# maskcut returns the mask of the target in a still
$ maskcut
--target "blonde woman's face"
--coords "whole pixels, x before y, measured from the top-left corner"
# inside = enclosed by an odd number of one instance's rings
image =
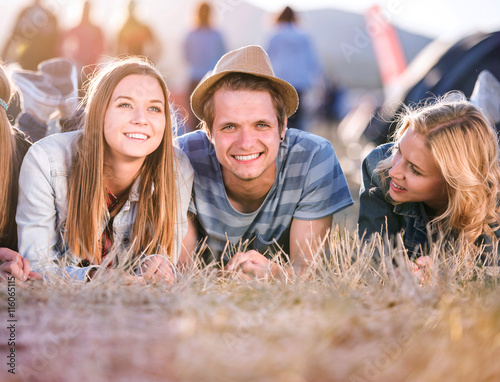
[[[155,151],[159,146],[163,138],[166,123],[165,112],[165,101],[162,89],[157,80],[151,76],[134,74],[126,77],[120,81],[114,90],[108,107],[105,114],[104,133],[106,144],[106,159],[112,163],[118,161],[144,161],[145,157]]]
[[[400,203],[409,202],[423,202],[436,211],[442,210],[448,203],[445,180],[439,167],[435,161],[429,149],[425,145],[424,137],[416,133],[410,128],[408,128],[399,143],[399,147],[393,158],[392,167],[389,172],[390,180],[390,195],[393,200]]]

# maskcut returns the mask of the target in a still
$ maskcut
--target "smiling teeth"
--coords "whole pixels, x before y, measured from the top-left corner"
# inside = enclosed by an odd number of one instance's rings
[[[127,137],[135,139],[145,140],[149,137],[147,135],[138,133],[129,133],[125,134]]]
[[[242,161],[247,161],[252,160],[258,158],[260,154],[251,154],[253,155],[241,156],[234,156],[237,160]]]
[[[394,187],[401,190],[405,190],[405,189],[399,186],[398,186],[393,182],[391,182]]]

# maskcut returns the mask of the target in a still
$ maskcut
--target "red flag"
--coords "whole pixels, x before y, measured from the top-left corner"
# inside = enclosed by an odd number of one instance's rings
[[[394,28],[388,21],[388,17],[384,17],[378,5],[371,6],[365,15],[366,30],[370,37],[375,54],[381,77],[384,86],[391,86],[399,76],[406,68],[406,61],[400,41]]]

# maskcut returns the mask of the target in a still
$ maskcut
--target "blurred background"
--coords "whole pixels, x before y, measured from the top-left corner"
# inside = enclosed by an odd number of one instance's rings
[[[386,141],[395,113],[402,103],[416,102],[430,95],[439,95],[450,90],[462,90],[469,98],[479,73],[486,68],[500,79],[500,4],[499,0],[355,0],[219,0],[207,1],[210,14],[201,17],[199,0],[89,0],[0,0],[0,39],[1,59],[11,68],[21,67],[36,70],[37,61],[56,55],[71,57],[88,74],[99,63],[117,54],[132,53],[147,55],[159,68],[165,77],[181,120],[180,133],[195,129],[197,121],[189,116],[189,95],[201,75],[225,52],[250,44],[261,45],[268,50],[277,75],[290,81],[301,92],[301,120],[293,121],[294,126],[322,135],[333,142],[355,197],[359,187],[359,171],[361,160],[375,146]],[[294,26],[307,45],[295,45],[295,57],[281,49],[294,46],[280,30],[284,22]],[[194,31],[200,28],[216,30],[211,36],[196,37]],[[23,62],[22,53],[30,52],[27,47],[31,42],[33,51]],[[348,229],[353,226],[355,218],[346,216]],[[293,19],[283,12],[287,5],[293,12]],[[52,46],[45,45],[47,39],[53,40]],[[356,206],[348,214],[356,216]]]

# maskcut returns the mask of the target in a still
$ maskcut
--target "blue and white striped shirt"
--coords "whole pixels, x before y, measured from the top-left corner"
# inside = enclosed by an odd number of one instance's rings
[[[333,214],[353,204],[350,192],[344,175],[331,143],[325,139],[304,131],[293,129],[287,129],[285,139],[281,144],[276,162],[277,170],[276,180],[259,209],[251,213],[242,213],[234,209],[226,195],[220,166],[213,146],[204,131],[197,131],[178,137],[179,147],[184,151],[190,160],[195,173],[192,199],[190,210],[197,218],[199,240],[207,239],[207,247],[203,254],[203,258],[207,263],[214,260],[219,262],[223,253],[225,262],[238,251],[254,249],[270,258],[281,249],[289,254],[289,236],[292,219],[307,220],[317,220]]]

